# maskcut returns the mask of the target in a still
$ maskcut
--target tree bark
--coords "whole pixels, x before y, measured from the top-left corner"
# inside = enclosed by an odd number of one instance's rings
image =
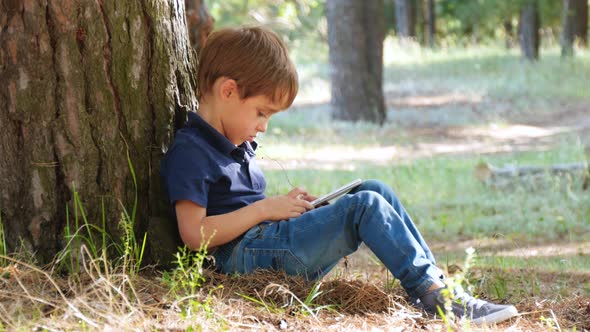
[[[436,14],[435,9],[434,0],[426,0],[426,9],[427,31],[426,33],[427,37],[427,41],[430,48],[434,48],[436,45]]]
[[[540,38],[539,36],[540,22],[538,6],[537,0],[527,0],[521,9],[519,25],[519,36],[522,55],[528,60],[533,61],[538,59],[539,55]]]
[[[203,47],[207,37],[212,31],[214,22],[208,11],[204,0],[185,0],[187,23],[191,45],[198,52]]]
[[[505,45],[506,49],[511,49],[513,46],[514,39],[513,26],[512,21],[509,19],[504,21],[503,26],[505,34]]]
[[[386,113],[382,87],[383,63],[383,42],[385,29],[382,0],[362,1],[348,0],[344,1],[336,0],[329,0],[326,4],[326,12],[328,24],[329,59],[331,68],[331,90],[332,94],[331,103],[334,119],[349,121],[368,121],[381,124],[385,121]]]
[[[412,0],[395,0],[395,11],[396,25],[397,33],[398,37],[407,38],[416,37],[415,25],[416,26],[416,7]]]
[[[569,57],[573,56],[574,52],[573,44],[574,40],[574,30],[575,10],[573,7],[573,0],[563,0],[562,19],[561,47],[561,57]]]
[[[569,0],[572,4],[572,8],[574,12],[573,26],[573,30],[574,40],[578,42],[580,46],[584,47],[588,46],[588,0]]]
[[[42,263],[49,262],[64,245],[66,213],[73,219],[73,191],[79,192],[89,222],[99,225],[104,212],[107,232],[116,240],[123,232],[118,226],[123,206],[130,212],[137,200],[136,231],[142,236],[151,219],[164,220],[168,210],[161,192],[159,174],[159,161],[172,138],[174,129],[183,123],[187,111],[195,108],[195,61],[189,45],[183,1],[89,1],[83,0],[27,1],[3,0],[0,5],[0,114],[0,207],[9,251],[22,245]],[[134,174],[130,171],[128,160],[133,164]]]

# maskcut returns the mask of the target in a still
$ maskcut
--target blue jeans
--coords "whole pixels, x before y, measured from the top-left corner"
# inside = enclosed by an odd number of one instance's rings
[[[424,294],[441,275],[440,271],[435,265],[435,260],[429,248],[399,200],[388,186],[379,181],[369,180],[333,203],[304,213],[300,217],[278,222],[263,222],[247,231],[244,235],[224,245],[218,247],[213,254],[216,267],[220,272],[245,274],[258,269],[282,270],[291,275],[302,275],[311,280],[320,278],[332,269],[340,259],[356,251],[363,241],[400,282],[410,296],[418,297]]]

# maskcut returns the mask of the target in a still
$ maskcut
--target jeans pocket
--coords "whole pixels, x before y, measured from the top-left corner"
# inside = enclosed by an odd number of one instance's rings
[[[244,250],[244,273],[250,273],[258,269],[263,269],[280,271],[284,271],[290,275],[300,275],[305,276],[307,271],[306,267],[297,256],[296,256],[288,249],[249,248],[245,247]]]
[[[247,239],[259,239],[263,237],[264,235],[264,229],[271,223],[267,222],[263,222],[251,228],[244,234],[244,238]]]

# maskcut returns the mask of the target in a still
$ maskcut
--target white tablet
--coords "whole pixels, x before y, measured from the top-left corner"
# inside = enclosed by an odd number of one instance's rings
[[[357,179],[327,194],[322,196],[311,202],[311,204],[315,207],[322,205],[322,204],[331,200],[339,197],[347,193],[351,190],[358,186],[362,183],[362,179]]]

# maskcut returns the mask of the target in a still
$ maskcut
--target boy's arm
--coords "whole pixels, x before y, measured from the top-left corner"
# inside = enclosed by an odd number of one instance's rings
[[[269,197],[229,213],[213,216],[206,216],[206,208],[188,200],[178,200],[175,205],[179,231],[182,240],[190,249],[198,250],[203,242],[210,240],[208,246],[213,247],[228,243],[262,221],[277,221],[297,217],[314,207],[307,200],[299,198],[308,194],[297,187],[286,195]]]

